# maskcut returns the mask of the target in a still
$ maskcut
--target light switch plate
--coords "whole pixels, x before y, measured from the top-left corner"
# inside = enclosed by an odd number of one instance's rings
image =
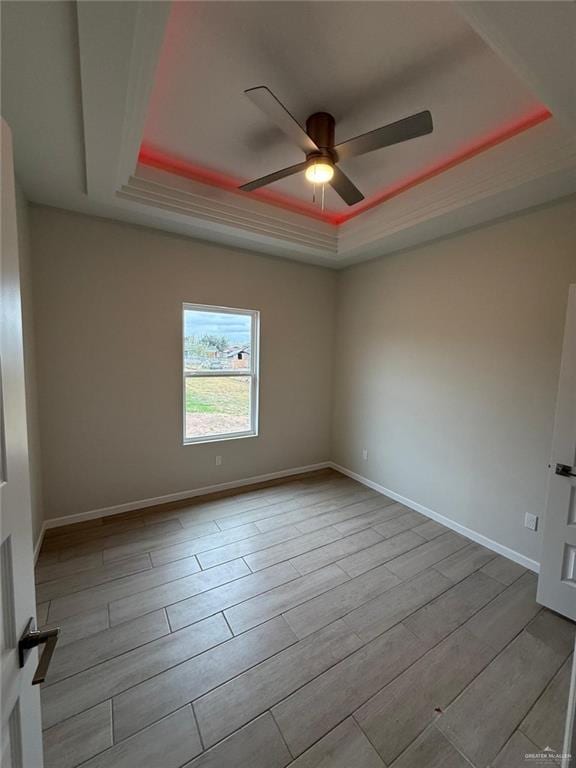
[[[538,526],[538,516],[530,513],[525,513],[525,519],[524,526],[530,530],[536,531]]]

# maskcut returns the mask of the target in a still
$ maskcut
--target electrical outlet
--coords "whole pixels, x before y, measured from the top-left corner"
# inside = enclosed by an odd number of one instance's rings
[[[367,448],[363,448],[362,453],[363,460],[365,460],[365,462],[368,458],[368,450]]]
[[[216,456],[215,458],[215,462],[216,466],[221,466],[222,464],[222,456]]]
[[[525,521],[524,523],[525,527],[533,531],[537,531],[538,523],[538,516],[530,513],[525,513]]]

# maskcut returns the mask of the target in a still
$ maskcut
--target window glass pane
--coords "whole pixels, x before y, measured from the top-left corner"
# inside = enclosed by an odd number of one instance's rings
[[[212,377],[187,377],[185,389],[186,399],[185,416],[186,420],[185,433],[187,439],[248,431],[251,429],[250,416],[251,378],[246,376],[230,377],[210,376]]]
[[[184,358],[185,370],[191,371],[204,370],[240,370],[249,371],[251,364],[251,315],[237,314],[185,309],[184,314]]]

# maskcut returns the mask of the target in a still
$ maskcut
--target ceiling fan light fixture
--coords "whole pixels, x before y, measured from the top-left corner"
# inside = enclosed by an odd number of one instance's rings
[[[305,172],[305,176],[308,181],[314,184],[322,184],[329,183],[332,179],[334,175],[334,168],[332,164],[325,160],[318,161],[314,161],[308,165]]]

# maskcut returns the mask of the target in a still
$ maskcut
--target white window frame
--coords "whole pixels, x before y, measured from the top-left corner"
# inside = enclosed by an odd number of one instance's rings
[[[241,309],[211,305],[196,304],[184,302],[182,312],[182,391],[183,441],[185,445],[213,442],[258,436],[259,414],[259,351],[260,313],[256,310]],[[217,314],[229,314],[250,316],[251,320],[251,343],[250,366],[248,370],[235,369],[191,371],[187,371],[185,365],[185,314],[187,310],[210,312]],[[251,378],[250,397],[250,429],[239,432],[192,437],[186,437],[186,382],[188,378],[202,378],[225,377],[236,377]]]

